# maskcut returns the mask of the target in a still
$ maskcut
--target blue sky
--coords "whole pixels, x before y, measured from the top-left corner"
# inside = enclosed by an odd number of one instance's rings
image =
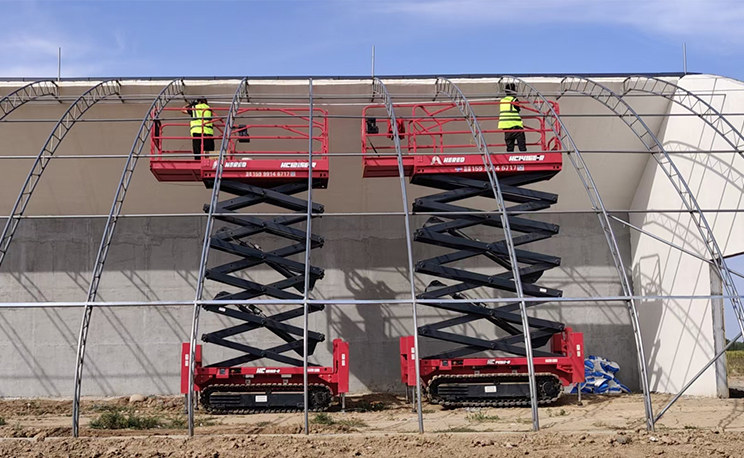
[[[3,22],[0,28],[0,77],[36,77],[57,75],[57,47],[63,47],[63,77],[130,76],[224,76],[369,75],[371,46],[376,45],[376,74],[542,73],[668,72],[682,70],[682,42],[687,42],[689,71],[713,73],[744,80],[744,0],[258,0],[144,1],[0,1]],[[735,336],[737,327],[729,306],[727,312],[727,335]],[[744,257],[730,260],[732,268],[744,272]],[[740,291],[744,290],[744,282],[737,279]]]
[[[367,75],[370,70],[370,48],[377,46],[377,74],[636,72],[681,71],[683,42],[687,42],[689,71],[707,72],[744,79],[744,26],[744,2],[736,0],[377,0],[111,1],[0,1],[3,19],[0,29],[0,77],[56,76],[57,46],[63,47],[63,77],[117,76],[188,76]]]

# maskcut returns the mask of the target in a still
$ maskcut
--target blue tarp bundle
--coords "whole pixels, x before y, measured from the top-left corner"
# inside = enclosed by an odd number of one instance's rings
[[[601,357],[593,356],[589,356],[585,361],[585,383],[581,384],[582,393],[597,394],[611,394],[630,393],[630,390],[615,377],[620,369],[618,364]],[[577,394],[577,388],[575,385],[570,393]]]

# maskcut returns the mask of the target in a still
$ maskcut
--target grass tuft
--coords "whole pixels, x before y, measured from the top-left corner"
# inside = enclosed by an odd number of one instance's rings
[[[733,351],[726,351],[728,375],[736,375],[740,376],[744,375],[744,350],[737,350]]]
[[[139,414],[132,409],[108,405],[97,405],[94,409],[102,413],[91,420],[89,426],[94,429],[104,429],[108,430],[131,429],[140,430],[160,428],[171,429],[185,429],[187,425],[185,417],[179,416],[167,418],[160,416],[151,416]],[[208,425],[210,418],[199,422],[198,426],[204,426]]]
[[[310,422],[314,424],[321,425],[330,426],[335,425],[347,427],[352,428],[367,427],[368,425],[362,420],[358,418],[353,417],[348,419],[336,420],[330,415],[327,413],[322,412],[317,414],[312,418]]]
[[[322,412],[321,413],[317,413],[311,420],[310,422],[314,424],[325,425],[332,425],[335,423],[332,417],[328,413]]]
[[[489,422],[493,422],[500,421],[500,417],[496,415],[488,415],[481,411],[476,411],[466,415],[466,419],[470,422],[477,423]]]

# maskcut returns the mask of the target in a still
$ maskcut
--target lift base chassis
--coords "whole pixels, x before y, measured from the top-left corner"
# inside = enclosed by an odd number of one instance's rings
[[[254,413],[299,411],[304,409],[303,384],[303,367],[277,367],[206,367],[202,366],[201,345],[196,346],[194,390],[201,392],[200,402],[208,413],[224,413],[247,414]],[[349,370],[348,366],[349,344],[337,338],[333,342],[333,367],[308,366],[308,379],[309,411],[322,411],[328,407],[335,396],[348,392],[349,382]],[[181,361],[181,392],[185,395],[188,391],[190,343],[183,343]]]
[[[528,379],[527,359],[523,357],[501,357],[497,358],[421,359],[419,369],[422,385],[430,402],[448,407],[505,407],[530,405],[530,397]],[[562,333],[554,335],[551,342],[553,352],[561,356],[541,357],[533,358],[536,377],[538,404],[545,405],[553,402],[562,396],[564,386],[584,382],[584,362],[583,335],[566,328]],[[400,339],[401,374],[403,383],[410,387],[416,387],[414,336],[407,336]]]

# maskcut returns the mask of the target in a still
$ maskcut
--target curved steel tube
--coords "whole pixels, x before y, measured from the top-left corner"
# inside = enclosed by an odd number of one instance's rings
[[[657,95],[678,104],[697,116],[720,135],[739,155],[744,156],[740,145],[744,145],[744,135],[729,122],[727,118],[710,104],[699,96],[686,89],[667,81],[654,77],[638,76],[634,75],[627,78],[623,83],[623,94],[627,95],[634,91]]]
[[[624,94],[636,91],[657,95],[678,104],[696,115],[726,141],[740,156],[744,157],[744,153],[738,145],[744,144],[744,135],[729,122],[727,118],[723,115],[709,103],[694,93],[677,85],[655,77],[637,76],[630,76],[623,82]],[[663,415],[696,380],[718,359],[726,352],[720,352],[697,373],[659,413],[655,420],[658,421]],[[730,276],[730,271],[723,261],[723,254],[718,249],[718,257],[709,250],[714,261],[705,261],[717,267],[722,280],[725,286],[726,282],[720,270],[720,264],[725,267],[729,274],[734,293],[738,297],[733,280]],[[744,333],[744,315],[740,297],[736,301],[732,300],[732,304],[740,327],[740,331]]]
[[[310,253],[312,249],[312,230],[313,208],[313,152],[314,126],[313,122],[314,116],[313,79],[309,79],[309,98],[308,129],[309,133],[308,146],[308,180],[307,203],[306,226],[306,238],[304,262],[305,266],[304,272],[303,297],[303,406],[304,434],[309,435],[309,414],[308,410],[309,404],[308,382],[309,324],[309,310],[308,305],[310,286]]]
[[[413,315],[414,341],[415,371],[415,376],[417,381],[416,388],[416,400],[419,429],[420,434],[424,432],[423,417],[421,399],[420,372],[419,363],[419,342],[417,308],[417,299],[415,291],[414,265],[413,261],[410,216],[408,209],[408,202],[407,191],[405,185],[404,171],[400,139],[392,98],[389,94],[384,84],[380,79],[375,77],[373,80],[373,98],[378,97],[382,98],[391,124],[391,128],[398,161],[398,168],[403,206],[406,237],[406,243],[408,259],[409,277]]]
[[[152,125],[163,109],[173,98],[184,94],[184,80],[178,79],[170,82],[160,93],[153,102],[143,120],[141,124],[127,159],[112,205],[103,234],[89,285],[86,302],[90,303],[84,307],[77,348],[77,355],[74,382],[74,389],[72,423],[72,429],[73,437],[78,437],[79,429],[79,413],[84,361],[88,333],[93,307],[91,303],[96,300],[98,289],[118,220],[138,159],[151,131]]]
[[[531,411],[534,431],[539,431],[539,417],[534,365],[531,339],[527,313],[520,272],[505,204],[500,186],[486,141],[476,117],[467,99],[459,88],[448,79],[439,77],[435,84],[437,94],[441,93],[447,95],[458,108],[467,122],[476,145],[482,157],[497,205],[497,209],[501,221],[512,270],[516,295],[519,301],[521,318],[525,343],[525,351],[528,364],[528,374],[531,404]]]
[[[646,425],[649,431],[654,431],[653,409],[651,401],[645,353],[642,340],[637,310],[630,282],[627,273],[608,214],[587,165],[560,116],[541,93],[530,84],[520,78],[505,75],[501,80],[502,85],[508,82],[515,84],[518,89],[518,93],[538,111],[547,115],[546,119],[553,133],[561,139],[564,149],[569,151],[568,156],[586,191],[593,209],[597,214],[619,277],[624,296],[628,298],[626,302],[633,330],[644,398]]]
[[[88,109],[99,101],[111,95],[120,95],[120,84],[118,80],[109,80],[100,83],[91,88],[80,96],[67,110],[58,121],[38,155],[26,179],[0,237],[0,267],[4,260],[20,220],[19,216],[23,215],[33,193],[48,163],[69,131]]]
[[[0,100],[0,121],[1,121],[19,107],[32,100],[45,96],[50,95],[58,98],[58,87],[53,80],[41,80],[33,82],[18,89],[8,94]]]
[[[247,99],[247,78],[242,78],[233,97],[225,123],[219,155],[217,159],[217,164],[206,224],[196,288],[190,340],[189,375],[187,402],[188,420],[188,430],[189,436],[193,436],[194,432],[194,379],[196,344],[197,339],[199,314],[201,307],[198,302],[201,298],[204,286],[204,279],[209,252],[211,234],[214,221],[213,215],[218,200],[224,166],[224,159],[233,127],[233,121],[242,101]]]
[[[661,143],[641,118],[628,103],[610,89],[588,78],[572,76],[563,79],[561,83],[561,92],[578,92],[596,99],[620,117],[639,139],[665,173],[681,199],[696,225],[708,252],[716,266],[727,295],[733,297],[731,301],[741,332],[744,333],[744,317],[741,309],[742,303],[730,272],[723,259],[723,255],[717,243],[715,236],[686,181]]]

